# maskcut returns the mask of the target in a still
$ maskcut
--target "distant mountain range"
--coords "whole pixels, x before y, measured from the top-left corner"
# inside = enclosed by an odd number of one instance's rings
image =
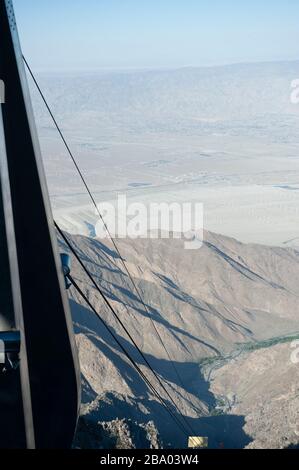
[[[65,128],[86,127],[91,132],[97,129],[107,135],[114,135],[118,128],[124,134],[129,134],[133,131],[146,132],[178,132],[197,135],[215,130],[222,131],[226,129],[226,124],[234,122],[234,133],[258,133],[262,135],[266,132],[273,137],[274,131],[270,132],[273,125],[279,127],[278,119],[288,115],[289,124],[294,125],[293,118],[298,116],[298,107],[291,104],[291,81],[299,77],[299,61],[289,62],[271,62],[197,68],[188,67],[170,70],[161,70],[100,72],[76,74],[40,74],[39,80],[55,112],[63,122]],[[38,121],[46,126],[45,114],[39,100],[34,99]],[[254,122],[247,128],[249,120]]]

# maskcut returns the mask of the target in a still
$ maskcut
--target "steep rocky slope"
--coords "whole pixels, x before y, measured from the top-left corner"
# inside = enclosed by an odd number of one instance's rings
[[[293,350],[288,343],[278,345],[244,354],[212,372],[210,376],[212,393],[218,398],[218,410],[228,414],[245,416],[245,423],[244,430],[252,439],[247,448],[284,448],[294,446],[299,442],[299,363],[295,364],[291,361],[291,354]]]
[[[296,366],[288,364],[285,379],[281,382],[284,361],[279,355],[279,342],[287,341],[282,347],[287,361],[288,339],[298,336],[299,255],[295,250],[242,244],[233,239],[206,232],[203,248],[193,251],[183,250],[183,240],[119,240],[118,245],[150,311],[151,319],[136,296],[111,243],[73,235],[72,240],[81,257],[117,310],[121,318],[167,387],[196,434],[209,436],[211,447],[281,446],[283,441],[279,439],[277,403],[282,393],[280,384],[288,380],[295,395],[285,399],[284,413],[287,424],[298,410]],[[71,304],[80,354],[84,388],[84,418],[95,423],[127,419],[140,428],[153,420],[164,446],[186,446],[186,436],[176,429],[159,403],[148,390],[99,321],[81,301],[76,293],[71,289]],[[104,305],[95,289],[74,261],[72,273],[101,315],[145,372],[144,362],[134,349],[120,326]],[[268,356],[272,357],[271,368],[262,375],[248,367],[253,360],[258,372]],[[229,407],[219,408],[219,394],[229,401],[231,396],[239,397],[237,403]],[[249,395],[253,385],[263,394],[265,402],[258,404],[255,395]],[[295,443],[294,429],[290,424],[286,442]],[[207,373],[207,364],[218,364],[214,372]],[[267,426],[272,426],[272,419],[276,430],[267,432]],[[156,335],[155,326],[162,340]]]

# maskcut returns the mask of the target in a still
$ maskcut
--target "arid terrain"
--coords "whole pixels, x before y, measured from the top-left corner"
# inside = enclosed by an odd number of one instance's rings
[[[72,236],[71,240],[86,265],[110,300],[152,366],[166,384],[167,388],[197,434],[209,437],[209,446],[215,448],[283,448],[299,444],[298,426],[299,396],[298,364],[291,362],[293,341],[299,337],[298,305],[299,287],[299,258],[297,250],[242,244],[234,239],[206,232],[203,247],[197,250],[184,250],[183,240],[119,240],[118,245],[150,311],[150,319],[136,295],[118,257],[110,243],[81,236]],[[133,442],[140,443],[140,429],[143,428],[143,445],[152,441],[146,438],[145,426],[152,426],[162,446],[186,446],[186,437],[176,429],[158,401],[142,382],[122,352],[91,311],[71,289],[71,304],[80,354],[84,389],[81,426],[91,426],[100,432],[103,426],[111,430],[110,422],[123,419]],[[151,380],[155,381],[119,324],[103,304],[98,293],[74,260],[72,273],[96,309]],[[163,345],[155,332],[154,325],[162,339]],[[114,429],[123,429],[118,422]],[[94,430],[91,445],[95,446]],[[106,441],[102,436],[98,444]],[[86,435],[84,442],[88,446]]]
[[[147,308],[140,301],[110,241],[96,239],[97,213],[35,90],[32,94],[54,217],[64,231],[70,233],[77,250],[154,369],[159,375],[197,435],[208,436],[210,448],[285,447],[298,445],[298,364],[291,362],[292,344],[299,334],[299,291],[298,222],[299,190],[298,141],[299,107],[291,103],[291,84],[298,74],[298,60],[239,64],[216,67],[188,67],[166,70],[104,70],[87,73],[39,74],[38,79],[96,202],[116,203],[117,195],[126,195],[128,203],[203,203],[205,242],[201,249],[188,251],[183,248],[183,240],[126,239],[118,241],[120,251],[141,293]],[[82,414],[76,445],[94,447],[187,446],[187,438],[174,425],[154,396],[147,389],[108,333],[71,288],[71,304],[79,346],[84,388]],[[72,273],[101,315],[150,379],[155,381],[118,322],[105,307],[98,293],[74,261]]]

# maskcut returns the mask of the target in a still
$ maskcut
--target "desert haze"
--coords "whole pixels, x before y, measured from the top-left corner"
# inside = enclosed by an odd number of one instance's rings
[[[298,234],[297,218],[298,212],[298,141],[299,107],[291,103],[291,83],[298,75],[298,62],[272,62],[208,68],[187,68],[174,70],[101,72],[63,76],[39,75],[40,82],[77,158],[97,201],[114,200],[117,193],[125,193],[134,202],[167,201],[201,201],[205,207],[205,229],[235,237],[241,241],[292,246],[296,245]],[[78,177],[35,91],[34,98],[49,186],[56,215],[66,230],[88,234],[86,222],[94,224],[94,212]]]

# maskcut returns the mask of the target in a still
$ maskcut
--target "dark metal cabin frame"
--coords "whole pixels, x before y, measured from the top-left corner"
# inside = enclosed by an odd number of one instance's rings
[[[5,429],[10,436],[5,443],[5,433],[0,435],[0,447],[66,448],[71,446],[80,404],[80,378],[70,312],[66,296],[46,184],[28,87],[11,0],[0,0],[0,77],[5,83],[5,103],[1,105],[0,120],[0,160],[2,200],[2,215],[5,228],[2,232],[3,246],[7,245],[13,310],[12,327],[21,331],[21,356],[19,378],[11,379],[12,375],[0,378],[0,428]],[[4,411],[5,404],[2,400],[2,392],[16,393],[16,402],[19,410],[17,419]],[[20,416],[20,402],[24,413],[23,425]]]

